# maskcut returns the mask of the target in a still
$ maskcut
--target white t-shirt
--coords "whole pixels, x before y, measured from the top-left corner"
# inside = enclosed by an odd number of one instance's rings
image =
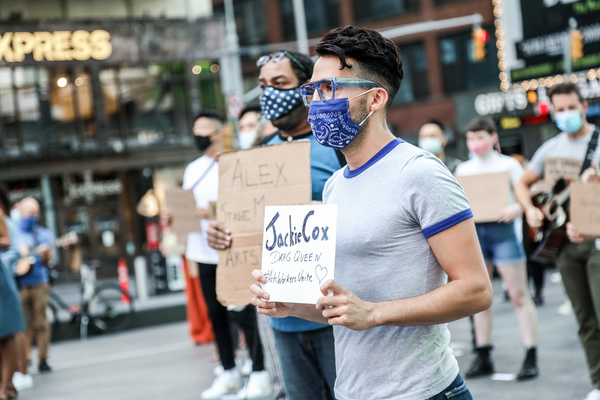
[[[455,171],[455,176],[460,176],[484,174],[504,172],[509,172],[511,187],[512,189],[521,178],[524,172],[523,168],[515,158],[501,154],[495,151],[493,151],[484,157],[475,157],[458,165]],[[511,189],[510,196],[510,202],[511,204],[515,202],[514,196]]]
[[[193,190],[197,208],[209,208],[209,202],[216,202],[218,195],[218,167],[216,161],[212,158],[204,155],[188,165],[184,173],[182,189],[189,190]],[[186,258],[199,263],[210,264],[218,264],[218,252],[208,245],[206,232],[209,224],[209,220],[200,220],[201,231],[189,233],[187,243]]]

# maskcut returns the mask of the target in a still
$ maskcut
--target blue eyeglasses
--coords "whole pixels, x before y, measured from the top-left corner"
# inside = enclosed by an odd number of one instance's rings
[[[329,78],[318,81],[307,83],[299,87],[305,106],[309,107],[313,99],[315,92],[317,92],[318,98],[320,101],[326,100],[335,99],[335,93],[337,88],[371,86],[381,88],[382,86],[374,82],[357,78]]]

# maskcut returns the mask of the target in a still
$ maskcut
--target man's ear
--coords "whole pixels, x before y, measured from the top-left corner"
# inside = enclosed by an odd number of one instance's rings
[[[372,93],[373,93],[373,99],[371,103],[370,111],[377,111],[382,108],[385,108],[386,105],[388,100],[388,94],[386,90],[382,88],[375,88]]]

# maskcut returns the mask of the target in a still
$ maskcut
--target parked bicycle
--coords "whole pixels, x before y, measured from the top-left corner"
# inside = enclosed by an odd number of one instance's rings
[[[130,327],[134,318],[134,306],[132,296],[115,283],[97,283],[95,270],[100,266],[100,261],[95,261],[88,264],[83,263],[80,268],[81,279],[80,284],[80,303],[70,305],[59,296],[56,292],[51,290],[49,306],[53,317],[54,325],[60,322],[59,315],[62,309],[70,314],[69,326],[73,329],[79,329],[80,339],[87,339],[90,327],[94,333],[106,333],[124,330]]]

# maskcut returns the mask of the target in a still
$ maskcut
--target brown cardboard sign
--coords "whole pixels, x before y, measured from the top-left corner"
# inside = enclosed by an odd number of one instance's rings
[[[481,174],[455,177],[464,190],[474,216],[475,223],[490,222],[496,222],[501,211],[509,205],[510,181],[509,172],[502,172],[498,173]]]
[[[172,221],[170,227],[171,231],[177,235],[178,241],[186,242],[188,233],[193,232],[201,232],[202,230],[199,217],[196,213],[196,204],[193,192],[192,190],[185,190],[181,187],[173,186],[164,188],[164,194],[166,206],[172,215]]]
[[[577,159],[554,157],[548,157],[545,163],[544,176],[544,180],[553,186],[561,177],[568,181],[578,181],[583,163],[583,160]]]
[[[570,220],[583,236],[600,237],[600,183],[590,183],[572,182],[570,186],[571,191],[570,208]]]
[[[311,198],[310,141],[298,141],[272,146],[264,146],[247,150],[231,152],[220,155],[218,162],[219,170],[219,192],[216,210],[218,221],[222,223],[231,231],[232,243],[231,248],[219,252],[219,261],[217,269],[217,296],[222,305],[248,305],[252,297],[249,288],[254,281],[251,275],[251,270],[260,269],[262,256],[261,249],[265,205],[293,205],[310,204]]]

